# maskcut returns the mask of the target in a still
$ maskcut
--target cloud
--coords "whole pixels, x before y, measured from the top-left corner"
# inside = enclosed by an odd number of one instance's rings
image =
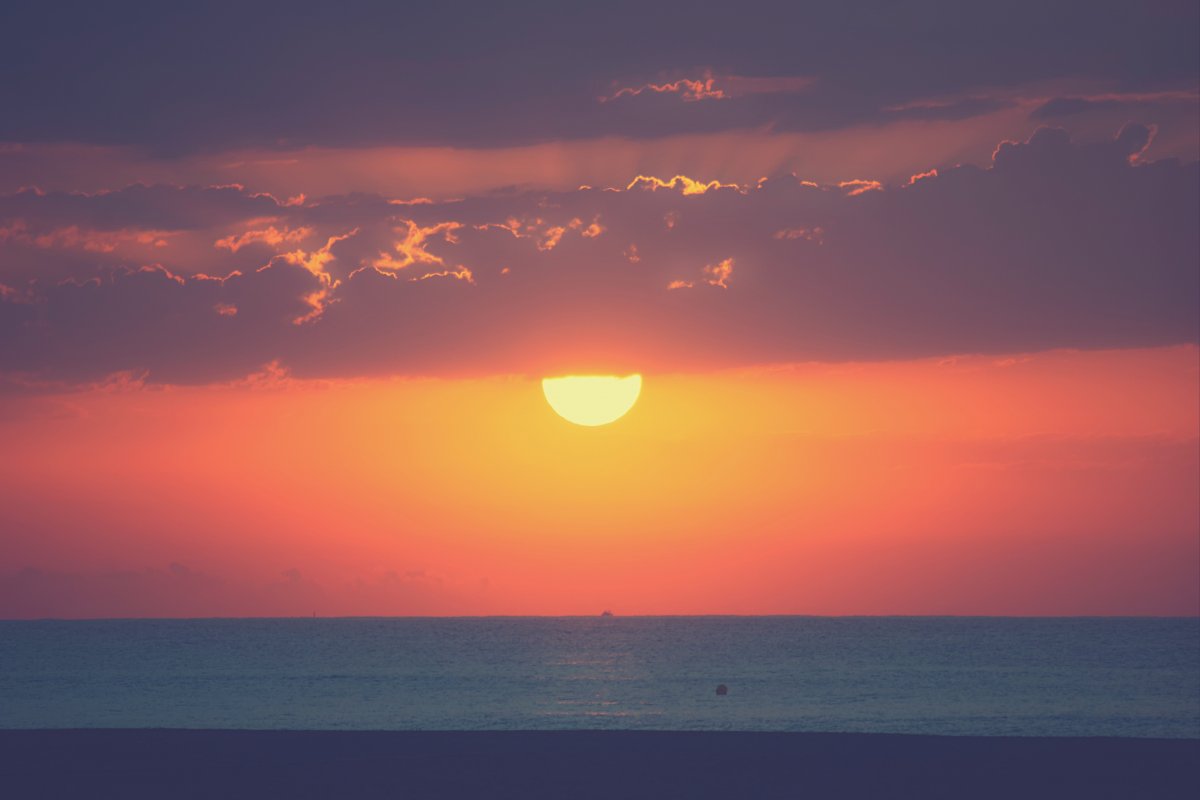
[[[6,226],[0,227],[0,243],[10,242],[32,247],[47,249],[57,248],[78,249],[91,252],[111,253],[123,245],[130,244],[159,247],[168,245],[167,238],[174,232],[150,230],[131,230],[99,231],[83,229],[76,225],[51,229],[36,233],[30,230],[28,223],[21,219],[14,219]]]
[[[968,96],[954,99],[919,99],[887,107],[882,110],[885,115],[892,119],[899,119],[932,121],[957,120],[975,117],[1011,107],[1015,101],[1006,97]]]
[[[303,301],[311,308],[308,312],[293,319],[293,324],[303,324],[312,321],[320,316],[339,282],[326,268],[334,259],[333,246],[354,236],[359,232],[357,228],[346,233],[330,236],[322,247],[315,251],[309,252],[297,250],[286,253],[280,257],[286,263],[302,267],[318,280],[321,287],[303,296]]]
[[[612,94],[599,97],[599,102],[606,102],[626,97],[635,97],[643,93],[676,94],[684,102],[711,99],[724,99],[729,96],[722,90],[714,87],[714,77],[709,73],[696,80],[682,79],[660,84],[648,83],[633,87],[623,87],[616,89]]]
[[[822,239],[823,231],[820,227],[808,228],[801,227],[799,228],[782,228],[771,235],[776,239],[787,240],[802,239],[815,242],[820,243]]]
[[[1061,96],[1050,98],[1033,110],[1029,116],[1036,120],[1048,120],[1077,115],[1099,109],[1117,109],[1145,114],[1148,109],[1157,106],[1180,106],[1193,112],[1200,101],[1200,95],[1195,91],[1168,90],[1152,92],[1110,92],[1079,96]]]
[[[851,180],[842,181],[837,184],[839,188],[846,189],[849,196],[857,196],[870,191],[878,191],[883,189],[883,184],[875,180],[851,179]]]
[[[458,241],[455,231],[462,228],[462,223],[452,221],[440,222],[428,227],[421,227],[412,220],[402,220],[404,227],[396,230],[404,237],[395,243],[394,250],[401,256],[397,258],[384,251],[372,264],[377,270],[393,274],[414,264],[422,264],[432,266],[440,266],[444,264],[442,258],[429,252],[426,247],[431,238],[439,236],[445,241],[452,244]]]
[[[724,289],[728,289],[728,281],[733,272],[734,263],[732,258],[726,258],[714,264],[705,265],[700,271],[702,276],[702,283]],[[688,289],[695,288],[696,282],[692,280],[674,279],[667,284],[667,290]]]
[[[680,189],[684,195],[692,195],[703,194],[710,190],[727,188],[742,191],[742,187],[731,183],[722,183],[716,180],[705,182],[699,181],[683,175],[676,175],[667,180],[652,176],[638,175],[626,185],[626,190],[631,190],[637,188],[650,191],[655,191],[661,189]]]
[[[1064,130],[1042,128],[1026,141],[1000,143],[989,168],[940,167],[891,186],[866,177],[823,185],[787,174],[740,186],[689,176],[638,176],[617,186],[556,192],[518,191],[399,206],[376,194],[310,198],[301,205],[232,188],[139,187],[100,195],[42,195],[26,192],[0,199],[0,227],[28,219],[50,231],[105,222],[110,230],[161,230],[172,242],[144,262],[129,252],[66,252],[0,241],[0,370],[40,381],[94,381],[116,372],[144,373],[152,383],[238,379],[273,361],[300,377],[376,374],[486,374],[567,369],[673,370],[799,360],[889,359],[964,353],[1163,345],[1197,341],[1198,166],[1173,160],[1145,162],[1143,154],[1154,133],[1147,125],[1130,125],[1105,140],[1074,142]],[[305,230],[324,246],[310,251],[281,236],[263,236],[248,247],[213,248],[212,243],[267,217],[278,232]]]
[[[1161,91],[1195,84],[1197,8],[1186,0],[1167,0],[1142,9],[1111,0],[1083,4],[1014,0],[1001,15],[986,7],[923,2],[901,14],[883,0],[852,5],[756,0],[740,3],[736,13],[698,14],[693,4],[670,0],[647,15],[644,3],[622,0],[606,5],[602,20],[574,6],[475,9],[467,25],[455,9],[430,3],[418,11],[370,0],[354,15],[331,8],[281,17],[268,8],[163,6],[64,15],[39,4],[25,4],[8,17],[0,66],[11,79],[0,86],[0,143],[66,142],[140,147],[160,156],[261,148],[258,156],[226,158],[234,167],[292,158],[270,150],[436,143],[453,147],[488,147],[607,136],[643,138],[764,127],[832,130],[879,122],[896,113],[928,118],[979,114],[997,102],[993,93],[949,107],[913,105],[924,98],[979,94],[978,87],[1008,88],[1070,79],[1131,91]],[[597,88],[621,77],[625,93],[611,102],[596,103]],[[321,42],[321,59],[294,59],[293,42]],[[397,49],[393,37],[397,31],[420,31],[419,41]],[[97,41],[124,58],[97,58]]]
[[[75,192],[45,192],[35,189],[26,189],[0,198],[0,219],[23,219],[31,230],[51,230],[62,227],[59,220],[70,219],[81,229],[103,232],[113,232],[134,229],[145,231],[187,231],[229,225],[256,218],[271,218],[276,211],[287,205],[268,194],[248,192],[240,185],[178,187],[166,185],[150,186],[135,184],[118,190],[91,193]]]
[[[733,271],[734,263],[732,258],[726,258],[715,264],[705,266],[703,272],[706,277],[706,282],[710,285],[725,289],[728,288],[728,281],[732,275]]]
[[[607,135],[603,125],[592,127],[589,135],[577,139],[541,140],[534,145],[455,147],[434,144],[349,147],[304,147],[276,144],[232,153],[207,151],[177,158],[158,158],[136,147],[30,144],[0,152],[0,196],[30,185],[72,193],[106,190],[136,182],[173,186],[221,185],[236,181],[277,198],[383,195],[398,213],[415,198],[444,200],[474,196],[497,190],[565,190],[585,186],[621,186],[638,174],[666,179],[679,174],[751,186],[762,176],[793,172],[825,184],[857,176],[893,183],[928,169],[966,163],[986,165],[997,140],[1027,138],[1038,125],[1029,119],[1030,112],[1049,95],[1045,89],[1010,96],[1013,105],[972,118],[917,120],[865,111],[844,124],[815,124],[829,116],[812,104],[792,108],[793,98],[756,109],[739,109],[742,98],[716,104],[686,104],[676,116],[711,107],[730,119],[685,121],[676,134],[641,137]],[[1158,128],[1149,157],[1200,158],[1200,117],[1193,106],[1147,106],[1145,113],[1106,108],[1070,117],[1072,134],[1083,140],[1105,137],[1133,118]],[[214,240],[252,227],[216,230]]]
[[[312,229],[303,227],[292,229],[285,227],[281,230],[269,225],[267,228],[247,230],[240,234],[232,234],[213,243],[215,247],[227,249],[235,253],[242,248],[253,243],[262,243],[272,246],[277,246],[284,243],[299,243],[312,234]]]
[[[694,102],[704,100],[722,100],[752,94],[782,94],[802,92],[811,87],[816,80],[809,77],[771,77],[715,76],[711,70],[706,70],[699,76],[692,79],[685,78],[659,83],[648,82],[640,85],[616,88],[612,93],[598,98],[600,102],[608,102],[626,97],[630,98],[645,94],[667,94],[674,95],[684,102]]]

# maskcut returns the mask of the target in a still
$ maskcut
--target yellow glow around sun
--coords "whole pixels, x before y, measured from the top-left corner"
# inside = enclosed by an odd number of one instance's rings
[[[610,423],[625,415],[632,407],[640,394],[642,379],[640,373],[623,377],[611,376],[568,376],[542,379],[542,388],[547,401],[556,413],[570,422],[584,426],[598,426]]]

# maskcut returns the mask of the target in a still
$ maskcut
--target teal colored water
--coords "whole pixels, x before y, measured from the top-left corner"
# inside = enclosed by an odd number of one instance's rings
[[[1002,735],[1200,738],[1200,619],[830,618],[788,617],[614,618],[162,620],[0,622],[0,728],[141,727],[303,729],[542,729],[583,728],[837,731]]]

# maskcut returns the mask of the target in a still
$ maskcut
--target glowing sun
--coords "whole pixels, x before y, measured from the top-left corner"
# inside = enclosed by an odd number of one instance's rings
[[[542,379],[542,388],[547,401],[553,410],[563,418],[575,424],[585,426],[599,426],[613,422],[627,413],[638,399],[643,380],[639,373],[624,377],[610,376],[567,376]]]

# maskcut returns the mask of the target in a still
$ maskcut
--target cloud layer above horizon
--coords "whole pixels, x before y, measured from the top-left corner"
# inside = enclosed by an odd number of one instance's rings
[[[521,6],[512,14],[458,19],[451,9],[396,13],[369,3],[301,15],[225,11],[82,9],[53,27],[38,9],[9,10],[2,58],[11,79],[0,91],[0,231],[0,372],[7,389],[95,382],[120,372],[168,384],[234,380],[270,366],[304,377],[698,370],[787,361],[882,360],[956,354],[1173,345],[1198,341],[1198,104],[1194,3],[1160,3],[1150,9],[1032,4],[986,19],[955,4],[928,2],[911,9],[752,3],[730,20],[671,13],[656,21],[615,6],[601,15]],[[319,43],[318,54],[294,52],[295,42]],[[925,57],[907,52],[919,38]]]
[[[0,89],[0,141],[141,145],[163,154],[288,146],[355,147],[401,143],[483,147],[607,136],[646,137],[768,127],[775,131],[838,129],[902,117],[930,120],[968,117],[1042,94],[1038,113],[1046,119],[1095,111],[1098,106],[1169,105],[1196,95],[1195,32],[1200,15],[1194,3],[1172,0],[1138,5],[1106,0],[1091,3],[1018,0],[998,9],[943,0],[923,0],[900,7],[885,0],[851,3],[751,1],[699,14],[693,2],[656,2],[654,14],[630,0],[593,9],[553,3],[399,5],[378,0],[342,4],[304,6],[218,2],[190,8],[132,3],[80,4],[67,13],[34,4],[6,9],[0,36],[8,79]]]
[[[0,333],[7,342],[0,369],[26,381],[88,382],[122,371],[176,384],[235,379],[273,362],[306,378],[394,374],[443,375],[585,370],[686,370],[798,360],[873,360],[961,353],[1153,346],[1196,342],[1198,167],[1175,160],[1139,163],[1153,130],[1129,124],[1110,141],[1074,144],[1061,129],[1041,128],[1027,143],[1001,143],[988,169],[964,166],[916,175],[900,186],[859,179],[824,186],[787,174],[745,185],[641,175],[617,187],[495,193],[447,201],[398,201],[372,194],[283,199],[239,187],[134,186],[96,194],[24,191],[0,199],[0,251],[4,257]]]

